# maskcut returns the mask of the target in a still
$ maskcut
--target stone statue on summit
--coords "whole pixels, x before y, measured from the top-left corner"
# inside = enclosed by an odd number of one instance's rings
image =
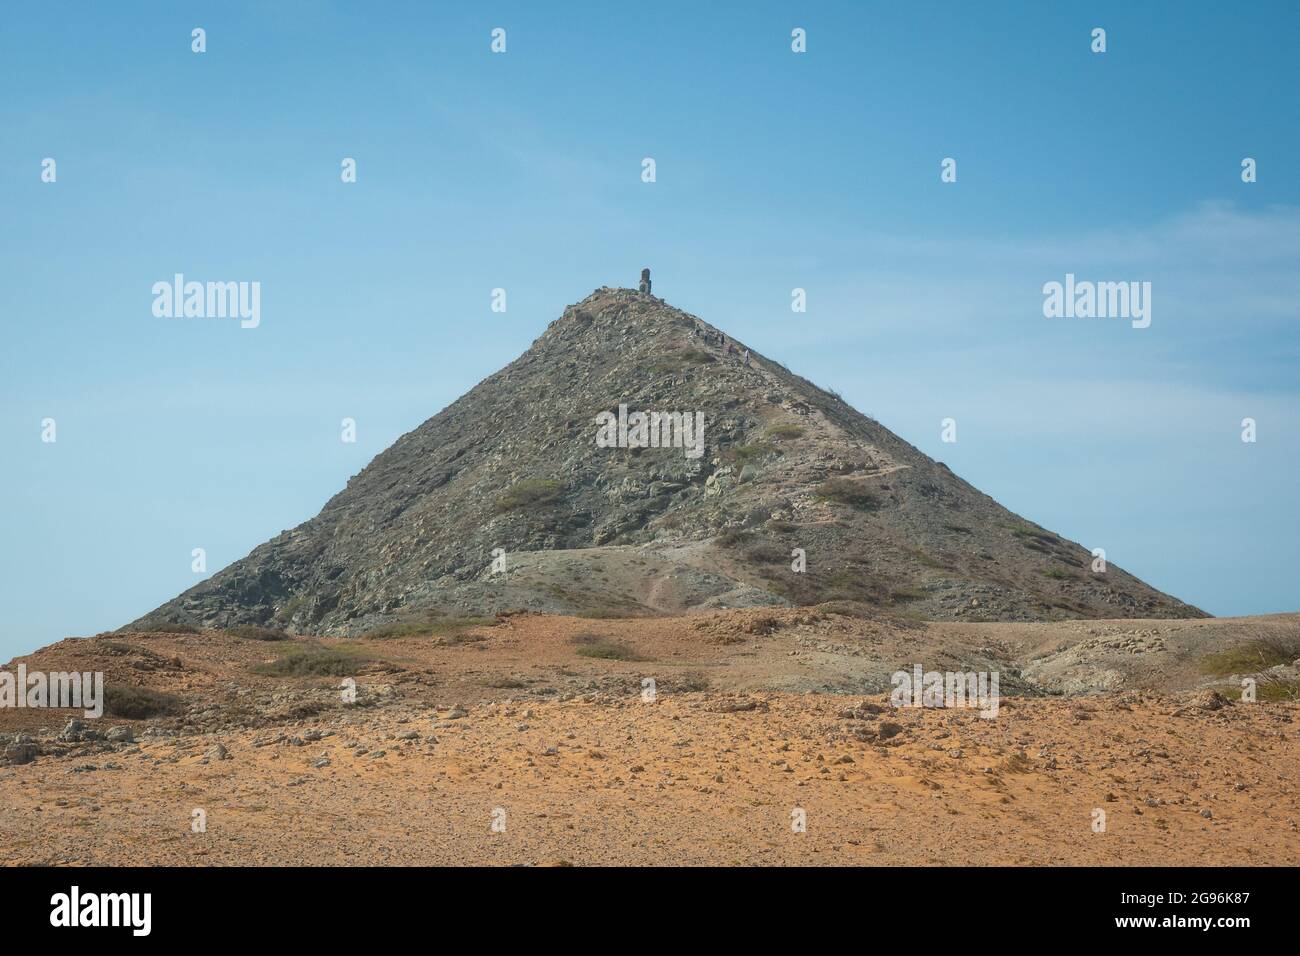
[[[639,291],[644,294],[651,295],[651,281],[649,268],[643,268],[641,271],[641,277],[639,285]]]

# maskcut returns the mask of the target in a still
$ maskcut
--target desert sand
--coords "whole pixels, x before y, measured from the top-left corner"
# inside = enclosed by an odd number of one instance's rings
[[[771,865],[1200,864],[1293,865],[1300,862],[1300,706],[1286,695],[1262,694],[1256,703],[1229,699],[1236,676],[1207,677],[1204,657],[1295,635],[1300,615],[1228,620],[1086,621],[1049,624],[932,624],[804,608],[613,621],[526,614],[378,640],[256,640],[222,632],[113,634],[59,643],[22,659],[29,669],[101,669],[112,689],[142,687],[167,696],[173,711],[135,719],[110,714],[69,727],[69,711],[0,710],[7,765],[0,767],[0,861],[9,864]],[[888,698],[888,674],[915,662],[931,668],[997,667],[1005,674],[998,716],[987,720],[971,709],[894,708]],[[355,701],[338,674],[275,672],[285,657],[334,653],[354,672]]]

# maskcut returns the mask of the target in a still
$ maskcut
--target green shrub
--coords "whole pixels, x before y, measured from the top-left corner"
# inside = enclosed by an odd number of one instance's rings
[[[502,513],[524,507],[538,507],[550,504],[560,498],[563,490],[563,483],[552,479],[532,478],[518,482],[499,497],[497,503],[497,512]]]
[[[1208,655],[1201,660],[1200,667],[1203,673],[1214,676],[1256,673],[1277,665],[1288,663],[1300,657],[1300,639],[1285,640],[1265,638],[1254,640]]]
[[[684,367],[705,365],[717,361],[712,354],[702,350],[688,347],[670,351],[651,362],[648,367],[649,371],[656,374],[666,374],[678,371]]]
[[[495,624],[495,619],[483,617],[446,617],[438,615],[431,615],[426,617],[404,620],[378,626],[364,633],[361,637],[366,640],[377,640],[410,637],[436,637],[449,638],[460,635],[468,629],[479,627],[487,627]]]
[[[714,538],[714,543],[723,547],[732,548],[740,546],[745,544],[751,540],[753,536],[752,532],[733,528],[724,531]]]
[[[1060,543],[1059,539],[1054,535],[1025,525],[1008,526],[1014,536],[1023,540],[1028,539],[1027,546],[1033,547],[1032,541],[1048,545],[1056,545]]]
[[[924,566],[932,569],[947,570],[951,570],[951,566],[936,558],[918,549],[909,549],[910,552],[917,561]]]
[[[752,562],[771,564],[779,563],[784,565],[791,560],[789,549],[771,541],[756,541],[749,544],[745,549],[746,558]]]
[[[485,642],[487,638],[480,634],[471,633],[467,631],[456,631],[451,633],[448,633],[441,637],[439,643],[445,646],[459,646],[468,644]]]
[[[777,451],[775,446],[767,442],[758,442],[732,447],[723,451],[721,457],[726,461],[742,465],[758,460]]]
[[[1263,702],[1294,701],[1300,700],[1300,681],[1290,680],[1283,680],[1266,677],[1262,677],[1259,681],[1256,688],[1256,701]],[[1231,700],[1241,700],[1242,689],[1239,685],[1220,688],[1222,695]]]
[[[788,423],[783,424],[777,424],[769,426],[763,433],[764,437],[780,440],[791,440],[799,438],[804,434],[804,430],[801,426]]]
[[[184,711],[186,705],[182,699],[174,695],[148,688],[128,685],[107,685],[104,689],[104,712],[110,716],[131,719],[143,719],[159,716],[175,715]]]
[[[1074,576],[1063,570],[1058,568],[1052,567],[1053,568],[1040,569],[1039,573],[1046,577],[1055,580],[1072,580]]]
[[[588,633],[581,633],[573,637],[571,643],[577,646],[576,653],[580,656],[597,659],[625,661],[641,661],[645,659],[628,647],[611,641],[599,635]]]
[[[1295,701],[1300,700],[1300,681],[1291,681],[1267,679],[1260,681],[1257,687],[1257,700],[1268,701]]]
[[[280,620],[288,621],[305,601],[303,595],[296,595],[290,598],[280,610],[276,612],[275,617]]]
[[[370,658],[352,649],[311,644],[306,644],[289,649],[274,661],[256,665],[251,669],[256,673],[268,676],[295,677],[318,676],[354,676],[362,666],[369,662]]]
[[[880,506],[879,498],[861,481],[842,477],[833,477],[824,482],[815,489],[815,494],[822,499],[847,505],[857,510],[866,512],[877,510]]]
[[[227,629],[227,633],[240,638],[263,641],[283,641],[289,639],[289,635],[280,630],[252,625],[245,625]]]
[[[872,576],[867,568],[851,566],[836,569],[822,576],[821,585],[821,596],[817,603],[830,600],[838,600],[865,603],[882,603],[889,597],[884,584]]]

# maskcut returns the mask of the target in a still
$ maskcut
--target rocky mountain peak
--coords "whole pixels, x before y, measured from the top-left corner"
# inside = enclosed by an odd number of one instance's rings
[[[403,619],[438,614],[476,614],[512,608],[622,615],[676,613],[698,608],[852,600],[888,611],[944,619],[1032,620],[1063,617],[1200,616],[1199,611],[1153,589],[1114,566],[1093,571],[1091,552],[1011,513],[871,419],[704,321],[638,289],[602,287],[562,312],[526,352],[373,459],[316,517],[268,542],[131,626],[167,619],[205,626],[274,625],[305,633],[351,634]]]

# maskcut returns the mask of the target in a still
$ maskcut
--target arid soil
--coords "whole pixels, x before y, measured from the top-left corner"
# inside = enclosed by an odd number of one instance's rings
[[[1291,645],[1300,615],[1225,620],[1093,621],[1033,624],[934,624],[856,615],[841,607],[728,611],[680,617],[614,621],[518,614],[479,624],[450,621],[433,632],[363,641],[254,639],[224,632],[112,634],[64,641],[20,660],[31,670],[103,670],[118,709],[158,708],[151,717],[105,716],[68,727],[69,711],[0,709],[0,862],[11,864],[491,864],[732,864],[895,865],[994,864],[1300,864],[1300,706],[1286,693],[1261,693],[1257,703],[1226,699],[1241,676],[1212,665],[1226,653]],[[890,707],[888,674],[917,664],[936,670],[999,669],[1003,678],[999,715],[986,720],[972,710]],[[1261,687],[1288,689],[1292,668],[1260,661]],[[342,671],[354,673],[356,700],[345,702]]]

